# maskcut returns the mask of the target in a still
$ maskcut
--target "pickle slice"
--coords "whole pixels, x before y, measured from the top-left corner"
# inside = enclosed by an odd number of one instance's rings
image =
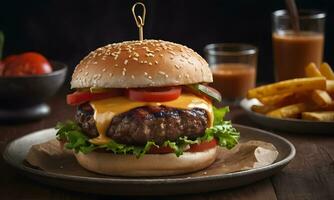
[[[192,85],[187,85],[188,89],[189,88],[196,93],[199,93],[208,97],[218,102],[221,102],[222,100],[221,94],[215,89],[211,87],[205,85],[199,84],[194,84]]]

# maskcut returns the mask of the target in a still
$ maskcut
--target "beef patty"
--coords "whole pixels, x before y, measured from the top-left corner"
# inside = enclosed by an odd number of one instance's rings
[[[204,134],[205,130],[208,125],[208,113],[203,109],[198,108],[186,109],[180,109],[162,106],[143,106],[128,111],[115,116],[114,116],[108,129],[106,135],[119,143],[137,145],[144,145],[148,141],[153,141],[158,144],[162,144],[166,140],[174,141],[179,137],[186,136],[190,139],[194,139]],[[93,116],[94,112],[93,108],[88,103],[78,107],[75,119],[88,137],[93,138],[98,136],[98,132],[96,126]]]

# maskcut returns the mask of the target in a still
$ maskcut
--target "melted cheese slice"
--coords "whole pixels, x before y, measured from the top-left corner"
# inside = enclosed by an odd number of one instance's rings
[[[209,125],[212,126],[213,121],[213,117],[212,104],[209,102],[192,94],[182,94],[179,98],[172,101],[162,102],[143,102],[133,101],[125,97],[114,97],[106,99],[95,101],[90,102],[90,103],[94,110],[94,117],[99,136],[90,140],[91,143],[98,145],[104,144],[108,143],[111,139],[106,136],[106,132],[110,124],[113,117],[121,113],[128,111],[137,107],[146,106],[161,106],[172,107],[182,109],[201,108],[207,111],[209,118]]]

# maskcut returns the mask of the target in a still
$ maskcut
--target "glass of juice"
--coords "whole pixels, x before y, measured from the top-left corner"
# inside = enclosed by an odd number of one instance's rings
[[[272,35],[274,59],[276,81],[279,81],[294,78],[305,77],[304,68],[311,62],[313,62],[319,66],[323,59],[324,41],[324,34],[325,18],[326,16],[324,12],[312,10],[299,10],[299,27],[300,25],[299,31],[293,30],[291,20],[286,10],[279,10],[272,13]]]
[[[213,74],[213,81],[212,86],[219,91],[222,95],[225,104],[235,104],[244,97],[246,96],[248,90],[255,87],[256,81],[257,52],[257,48],[254,46],[246,44],[230,43],[222,43],[220,44],[211,44],[207,45],[204,49],[206,58],[209,64]]]

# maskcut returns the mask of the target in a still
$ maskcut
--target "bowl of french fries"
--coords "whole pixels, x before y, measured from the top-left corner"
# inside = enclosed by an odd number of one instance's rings
[[[321,64],[318,68],[314,63],[310,63],[305,69],[306,77],[287,80],[265,85],[249,90],[246,99],[241,100],[241,107],[244,108],[252,119],[262,125],[271,128],[288,131],[314,133],[329,133],[333,130],[334,126],[334,73],[330,66],[326,63]]]

